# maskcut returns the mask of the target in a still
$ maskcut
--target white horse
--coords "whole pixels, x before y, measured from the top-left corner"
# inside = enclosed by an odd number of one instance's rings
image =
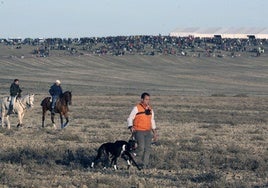
[[[34,103],[34,94],[28,94],[19,99],[15,100],[13,108],[13,112],[18,115],[18,123],[17,127],[22,126],[22,121],[25,114],[26,110],[33,107]],[[2,122],[2,126],[4,129],[5,125],[5,119],[4,119],[6,116],[8,130],[10,127],[9,115],[7,114],[9,107],[10,101],[10,97],[3,97],[1,103],[1,110],[2,114],[1,118]]]

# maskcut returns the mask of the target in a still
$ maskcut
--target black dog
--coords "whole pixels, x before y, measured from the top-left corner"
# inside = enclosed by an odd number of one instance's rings
[[[99,148],[98,151],[98,153],[94,160],[91,164],[91,168],[93,168],[95,164],[96,164],[100,161],[102,156],[106,157],[105,158],[105,165],[106,167],[109,162],[109,157],[111,157],[111,161],[110,166],[114,165],[115,171],[117,168],[117,158],[120,157],[127,161],[128,165],[128,169],[130,166],[132,161],[132,163],[139,169],[137,170],[141,170],[141,169],[137,164],[133,158],[130,152],[136,149],[136,142],[133,140],[129,140],[128,142],[121,140],[119,140],[113,143],[110,142],[102,144]]]

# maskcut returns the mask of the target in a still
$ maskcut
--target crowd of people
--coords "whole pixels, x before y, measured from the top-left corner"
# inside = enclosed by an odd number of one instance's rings
[[[186,37],[159,36],[144,36],[126,36],[104,37],[94,37],[72,38],[57,38],[35,39],[25,38],[27,39],[0,39],[0,43],[7,45],[15,45],[19,48],[24,45],[36,46],[36,47],[32,54],[40,55],[41,57],[45,57],[49,56],[51,50],[63,50],[69,55],[81,55],[85,54],[108,55],[115,55],[115,56],[140,54],[141,55],[169,55],[192,56],[198,56],[196,57],[205,56],[209,57],[216,54],[219,58],[227,54],[233,56],[238,53],[249,52],[256,56],[260,56],[261,53],[264,53],[264,49],[268,44],[268,40],[264,39],[257,39],[254,37],[250,37],[246,39],[231,39],[221,38],[221,36],[215,36],[211,38],[202,38],[190,36]]]

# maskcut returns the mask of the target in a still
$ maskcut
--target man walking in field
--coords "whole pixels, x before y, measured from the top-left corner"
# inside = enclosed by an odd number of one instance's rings
[[[52,97],[52,108],[51,113],[54,114],[55,114],[55,108],[57,99],[61,96],[59,95],[62,95],[63,92],[62,91],[61,84],[60,80],[56,80],[54,84],[50,87],[49,92]]]
[[[10,87],[10,100],[9,109],[7,114],[9,115],[13,113],[13,109],[15,101],[15,100],[17,97],[21,97],[21,93],[22,91],[20,88],[19,83],[19,79],[14,79],[14,80]]]
[[[149,106],[150,97],[149,93],[142,93],[141,98],[141,102],[134,107],[129,116],[127,120],[128,126],[130,130],[132,135],[134,136],[136,140],[138,145],[137,150],[137,161],[142,163],[140,165],[144,168],[148,168],[150,153],[151,155],[151,147],[152,137],[155,142],[157,139],[156,125],[155,123],[154,116],[154,112],[150,105]]]

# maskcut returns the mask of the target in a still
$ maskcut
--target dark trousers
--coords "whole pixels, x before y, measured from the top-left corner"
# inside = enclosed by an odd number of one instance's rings
[[[7,114],[9,115],[13,113],[14,105],[16,97],[17,96],[10,96],[10,102],[8,110],[8,113]]]
[[[138,146],[136,150],[137,152],[137,160],[138,162],[143,164],[145,167],[148,166],[149,162],[149,158],[151,153],[151,146],[152,136],[151,131],[135,131],[134,136],[137,141]]]

